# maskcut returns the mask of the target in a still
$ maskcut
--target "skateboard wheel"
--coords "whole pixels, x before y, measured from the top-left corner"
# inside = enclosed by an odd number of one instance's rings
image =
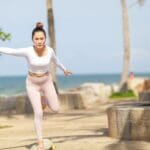
[[[49,149],[52,150],[56,150],[56,146],[55,145],[51,145],[53,146]]]

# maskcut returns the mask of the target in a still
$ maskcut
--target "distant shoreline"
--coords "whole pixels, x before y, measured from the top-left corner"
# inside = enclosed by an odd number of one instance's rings
[[[80,76],[89,75],[87,76],[96,75],[121,75],[121,73],[117,73],[119,72],[115,73],[74,73],[73,76]],[[26,74],[22,74],[18,75],[17,73],[17,75],[13,74],[11,75],[0,75],[0,77],[25,77],[28,75]],[[150,77],[150,72],[134,72],[134,74],[138,76],[143,75],[141,76],[145,75],[149,75]],[[64,74],[55,74],[58,76],[64,76]]]
[[[75,88],[81,85],[81,84],[88,83],[101,83],[109,85],[112,84],[118,84],[120,80],[121,75],[119,74],[74,74],[74,75],[66,77],[63,75],[57,75],[57,86],[59,90],[67,90],[71,88]],[[3,95],[5,96],[9,95],[9,96],[21,94],[26,92],[25,83],[26,76],[22,75],[18,76],[0,76],[0,96]],[[149,77],[150,75],[150,73],[144,73],[136,74],[135,72],[135,77]]]

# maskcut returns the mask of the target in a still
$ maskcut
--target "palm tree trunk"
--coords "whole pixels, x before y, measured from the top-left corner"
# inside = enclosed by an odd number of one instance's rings
[[[124,91],[127,90],[128,86],[127,87],[127,82],[129,73],[130,61],[130,45],[129,30],[129,26],[128,15],[127,11],[126,0],[121,0],[122,11],[123,25],[123,35],[124,39],[123,37],[124,43],[124,49],[123,64],[123,69],[121,77],[120,86],[120,91]]]
[[[56,46],[55,35],[55,31],[54,18],[53,11],[52,0],[47,0],[47,10],[48,24],[48,32],[50,40],[50,45],[54,50],[56,54]],[[58,92],[56,77],[56,69],[55,65],[51,64],[51,69],[53,81],[57,94]]]
[[[139,5],[142,6],[143,6],[146,0],[138,0]]]

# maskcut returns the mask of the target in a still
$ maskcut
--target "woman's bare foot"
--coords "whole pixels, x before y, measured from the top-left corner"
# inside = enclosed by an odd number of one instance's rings
[[[38,140],[37,145],[38,143],[37,147],[37,150],[45,150],[43,140]]]

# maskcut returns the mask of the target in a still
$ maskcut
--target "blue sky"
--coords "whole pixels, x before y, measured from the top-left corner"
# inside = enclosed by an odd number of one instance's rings
[[[97,0],[53,0],[54,13],[55,19],[56,41],[57,55],[63,64],[75,74],[110,73],[120,73],[122,70],[123,46],[122,23],[122,18],[120,0],[107,0],[103,1]],[[24,1],[18,0],[0,0],[0,26],[3,30],[12,33],[12,40],[7,42],[0,42],[0,45],[14,48],[27,47],[32,45],[31,36],[31,32],[37,21],[42,21],[44,24],[47,32],[46,0],[28,0]],[[128,0],[128,6],[130,26],[131,54],[131,66],[130,70],[136,72],[150,72],[150,61],[149,57],[150,51],[150,18],[150,1],[147,0],[144,6],[140,7],[137,5],[131,8],[129,6],[136,1],[134,0]],[[25,75],[27,72],[27,63],[25,59],[13,56],[3,55],[0,58],[0,76],[7,75]],[[62,74],[62,71],[58,69],[58,74]]]

